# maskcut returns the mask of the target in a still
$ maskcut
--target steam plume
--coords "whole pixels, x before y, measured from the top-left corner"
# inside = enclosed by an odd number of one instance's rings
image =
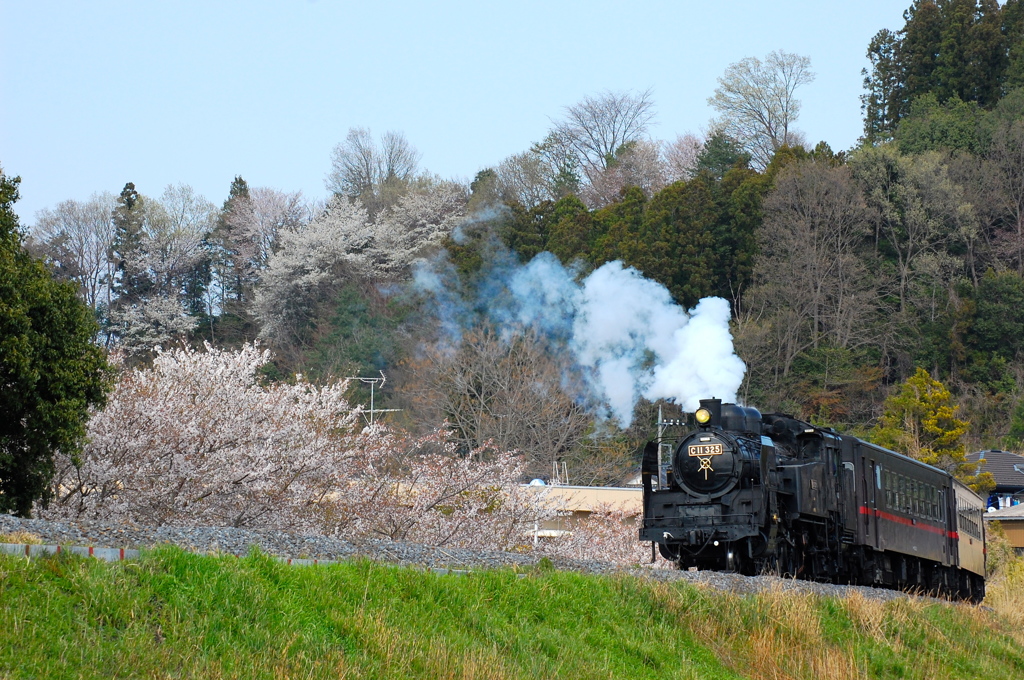
[[[596,406],[600,416],[613,418],[623,427],[629,426],[638,398],[674,400],[687,410],[696,410],[699,399],[714,396],[734,402],[746,368],[734,351],[729,325],[730,309],[727,300],[707,297],[688,313],[673,302],[667,288],[617,261],[604,264],[577,284],[575,271],[563,266],[555,256],[544,251],[525,266],[506,264],[492,272],[487,302],[477,303],[493,321],[508,327],[518,325],[533,328],[566,349],[570,361],[584,373],[590,393],[581,399]],[[464,317],[465,304],[460,308],[446,292],[437,297],[444,327],[456,325],[451,318]],[[438,292],[438,282],[425,275],[419,277],[425,288]],[[494,295],[499,288],[505,295]]]

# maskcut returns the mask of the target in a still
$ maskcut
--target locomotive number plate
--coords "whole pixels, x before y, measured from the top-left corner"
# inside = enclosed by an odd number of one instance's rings
[[[704,457],[724,454],[723,446],[720,442],[715,444],[706,444],[692,445],[688,446],[688,456],[693,457]]]

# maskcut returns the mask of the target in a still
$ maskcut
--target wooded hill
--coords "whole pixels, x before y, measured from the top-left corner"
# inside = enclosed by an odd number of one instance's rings
[[[635,462],[636,445],[648,435],[657,407],[641,401],[632,428],[623,432],[594,417],[576,387],[580,379],[542,332],[499,323],[486,311],[502,271],[547,250],[580,276],[617,259],[665,286],[679,305],[689,308],[708,295],[730,301],[736,350],[749,367],[739,398],[766,411],[783,411],[870,437],[901,426],[905,436],[888,443],[915,454],[952,456],[966,448],[1024,446],[1024,167],[1024,9],[1018,0],[917,1],[907,10],[901,31],[881,31],[868,47],[863,143],[845,152],[807,143],[796,129],[799,86],[813,79],[809,59],[781,51],[730,65],[709,102],[720,114],[707,135],[660,142],[646,134],[655,107],[650,92],[601,93],[566,108],[545,139],[478,175],[468,187],[419,170],[417,152],[403,135],[356,128],[334,149],[327,204],[308,204],[300,195],[251,186],[238,176],[219,209],[184,186],[170,187],[158,198],[145,196],[130,182],[119,195],[99,194],[87,202],[66,201],[38,215],[28,243],[33,252],[47,259],[58,277],[74,281],[101,323],[100,342],[145,364],[157,345],[190,344],[232,348],[257,338],[276,353],[265,379],[286,380],[295,373],[320,381],[346,376],[389,377],[374,406],[392,408],[391,421],[424,432],[447,417],[468,449],[489,439],[530,456],[532,474],[549,474],[553,462],[566,463],[573,483],[613,482]],[[444,309],[445,294],[467,301],[455,333]],[[767,92],[770,101],[752,118],[744,105]]]

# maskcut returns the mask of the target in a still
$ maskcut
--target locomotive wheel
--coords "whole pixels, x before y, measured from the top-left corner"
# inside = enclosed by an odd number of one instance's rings
[[[791,555],[789,547],[785,542],[780,542],[777,548],[776,567],[779,576],[785,578],[790,578],[796,575],[793,567]]]

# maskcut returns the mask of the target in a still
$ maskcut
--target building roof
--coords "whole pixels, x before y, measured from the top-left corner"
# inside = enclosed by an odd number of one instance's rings
[[[979,472],[990,472],[994,476],[997,486],[996,491],[1002,491],[1015,492],[1024,490],[1024,456],[1000,450],[986,450],[966,455],[969,462],[976,462],[983,459]]]
[[[1024,520],[1024,504],[1022,504],[988,512],[984,516],[986,520]]]

